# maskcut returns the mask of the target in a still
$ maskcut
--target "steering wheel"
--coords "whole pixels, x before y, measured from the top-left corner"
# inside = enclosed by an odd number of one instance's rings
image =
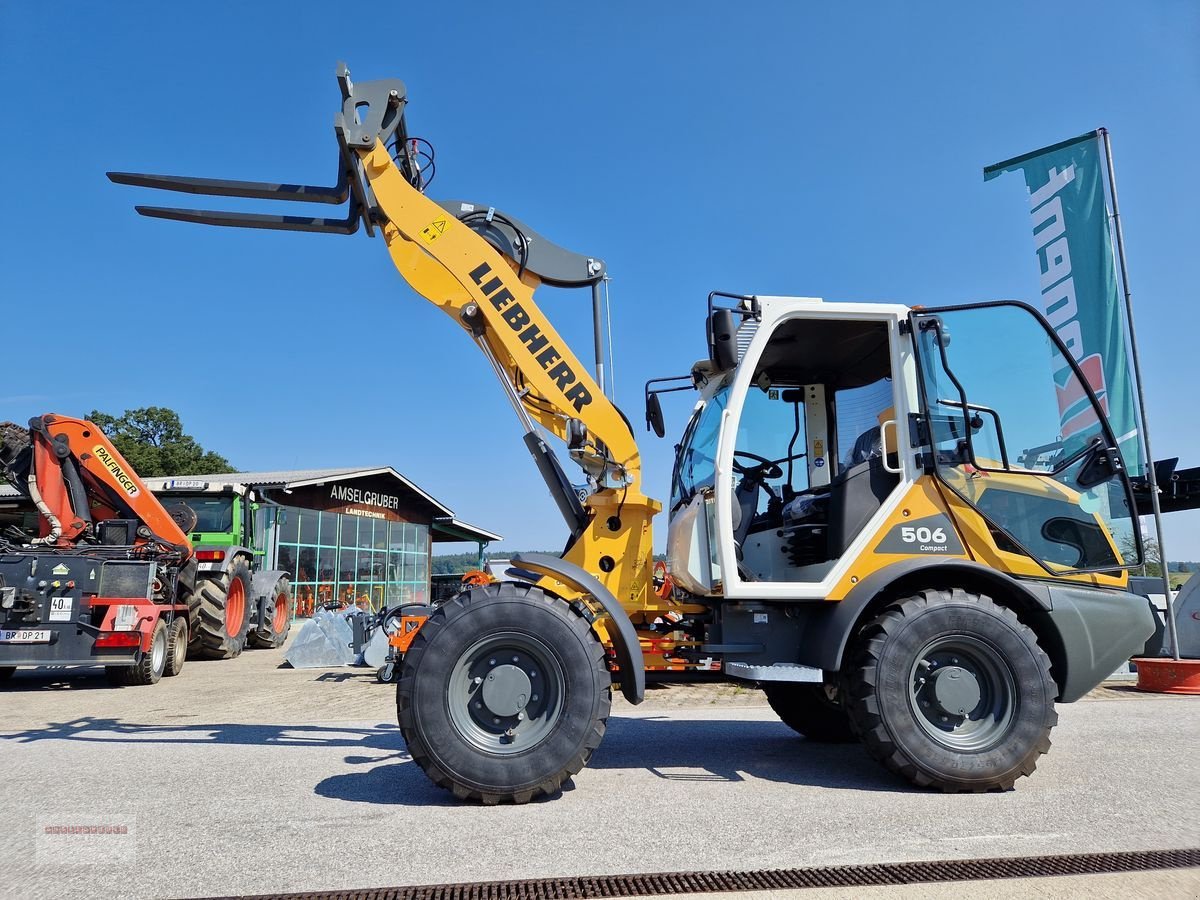
[[[781,477],[783,473],[778,463],[787,460],[774,461],[747,451],[734,450],[733,471],[751,480],[760,481]],[[755,466],[746,466],[739,463],[736,457],[748,457],[759,464]]]

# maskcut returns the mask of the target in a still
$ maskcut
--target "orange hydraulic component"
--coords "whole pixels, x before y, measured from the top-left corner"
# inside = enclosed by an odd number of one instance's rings
[[[398,629],[387,637],[389,644],[401,653],[406,652],[422,626],[429,616],[423,615],[415,615],[411,616],[401,616]]]
[[[462,577],[461,581],[463,585],[470,586],[484,586],[494,582],[493,577],[483,570],[473,569],[466,572]]]
[[[29,431],[32,447],[30,490],[39,511],[39,533],[45,544],[66,548],[72,547],[93,523],[115,518],[137,519],[151,533],[136,535],[135,546],[151,544],[167,545],[183,551],[185,560],[192,555],[192,547],[185,533],[99,428],[85,420],[49,414],[31,420]]]
[[[660,582],[654,590],[655,595],[662,600],[667,600],[671,598],[674,586],[664,561],[659,560],[655,562],[653,572],[654,580]]]

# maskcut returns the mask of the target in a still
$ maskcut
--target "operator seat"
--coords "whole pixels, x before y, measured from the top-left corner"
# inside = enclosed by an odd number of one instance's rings
[[[873,427],[858,437],[845,467],[829,484],[829,527],[827,536],[829,559],[840,558],[863,528],[899,483],[899,475],[887,471],[884,465],[884,452],[880,427]]]

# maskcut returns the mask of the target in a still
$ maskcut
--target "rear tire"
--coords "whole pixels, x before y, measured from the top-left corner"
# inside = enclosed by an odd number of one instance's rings
[[[261,649],[277,649],[286,641],[291,625],[292,604],[289,579],[285,576],[281,576],[272,588],[264,612],[264,621],[257,627],[248,632],[247,641],[250,647]]]
[[[168,677],[179,675],[186,661],[189,632],[186,618],[178,616],[172,622],[168,630],[168,639],[166,665],[163,674]]]
[[[1050,733],[1057,720],[1054,704],[1058,689],[1050,674],[1050,663],[1033,633],[1014,613],[986,597],[956,589],[928,590],[893,603],[859,634],[847,672],[849,715],[870,756],[916,785],[950,791],[1009,790],[1019,777],[1033,773],[1038,758],[1050,749]]]
[[[238,656],[245,648],[250,620],[251,574],[249,565],[239,556],[226,570],[213,577],[199,579],[193,596],[197,625],[192,628],[189,652],[197,657],[213,659],[229,659]]]
[[[611,702],[611,679],[602,645],[580,609],[525,583],[504,583],[471,588],[436,609],[423,625],[403,659],[397,694],[398,721],[412,758],[436,784],[453,792],[456,797],[486,803],[524,803],[541,794],[552,794],[587,763],[604,735]]]
[[[855,741],[856,737],[850,725],[848,713],[839,700],[837,688],[833,685],[821,683],[799,683],[777,682],[763,684],[763,689],[769,704],[785,725],[812,741],[841,743]]]
[[[128,666],[106,666],[106,676],[111,684],[132,686],[156,684],[164,674],[168,655],[168,630],[165,620],[160,616],[157,620],[151,634],[150,649],[142,653],[138,661]]]

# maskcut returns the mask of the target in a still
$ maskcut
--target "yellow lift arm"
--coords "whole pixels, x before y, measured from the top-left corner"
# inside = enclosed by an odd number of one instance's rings
[[[350,205],[346,218],[334,219],[137,206],[142,215],[211,225],[352,234],[362,225],[372,237],[378,227],[397,269],[412,288],[453,318],[479,347],[495,371],[525,431],[525,441],[573,534],[562,558],[530,553],[513,558],[520,568],[535,574],[541,585],[568,599],[584,599],[602,618],[594,624],[615,655],[626,697],[639,702],[644,686],[644,660],[634,622],[644,641],[652,641],[650,623],[676,605],[655,595],[652,572],[652,519],[662,505],[643,493],[640,454],[630,425],[536,304],[533,293],[541,285],[597,288],[604,275],[603,262],[561,249],[512,218],[489,207],[455,201],[440,204],[424,195],[423,142],[408,137],[404,113],[407,97],[403,82],[392,79],[353,84],[343,63],[336,74],[344,103],[334,123],[339,145],[338,180],[332,187],[235,181],[110,172],[109,179],[118,183],[198,194]],[[589,477],[590,492],[578,497],[543,436],[544,431],[562,440]]]

